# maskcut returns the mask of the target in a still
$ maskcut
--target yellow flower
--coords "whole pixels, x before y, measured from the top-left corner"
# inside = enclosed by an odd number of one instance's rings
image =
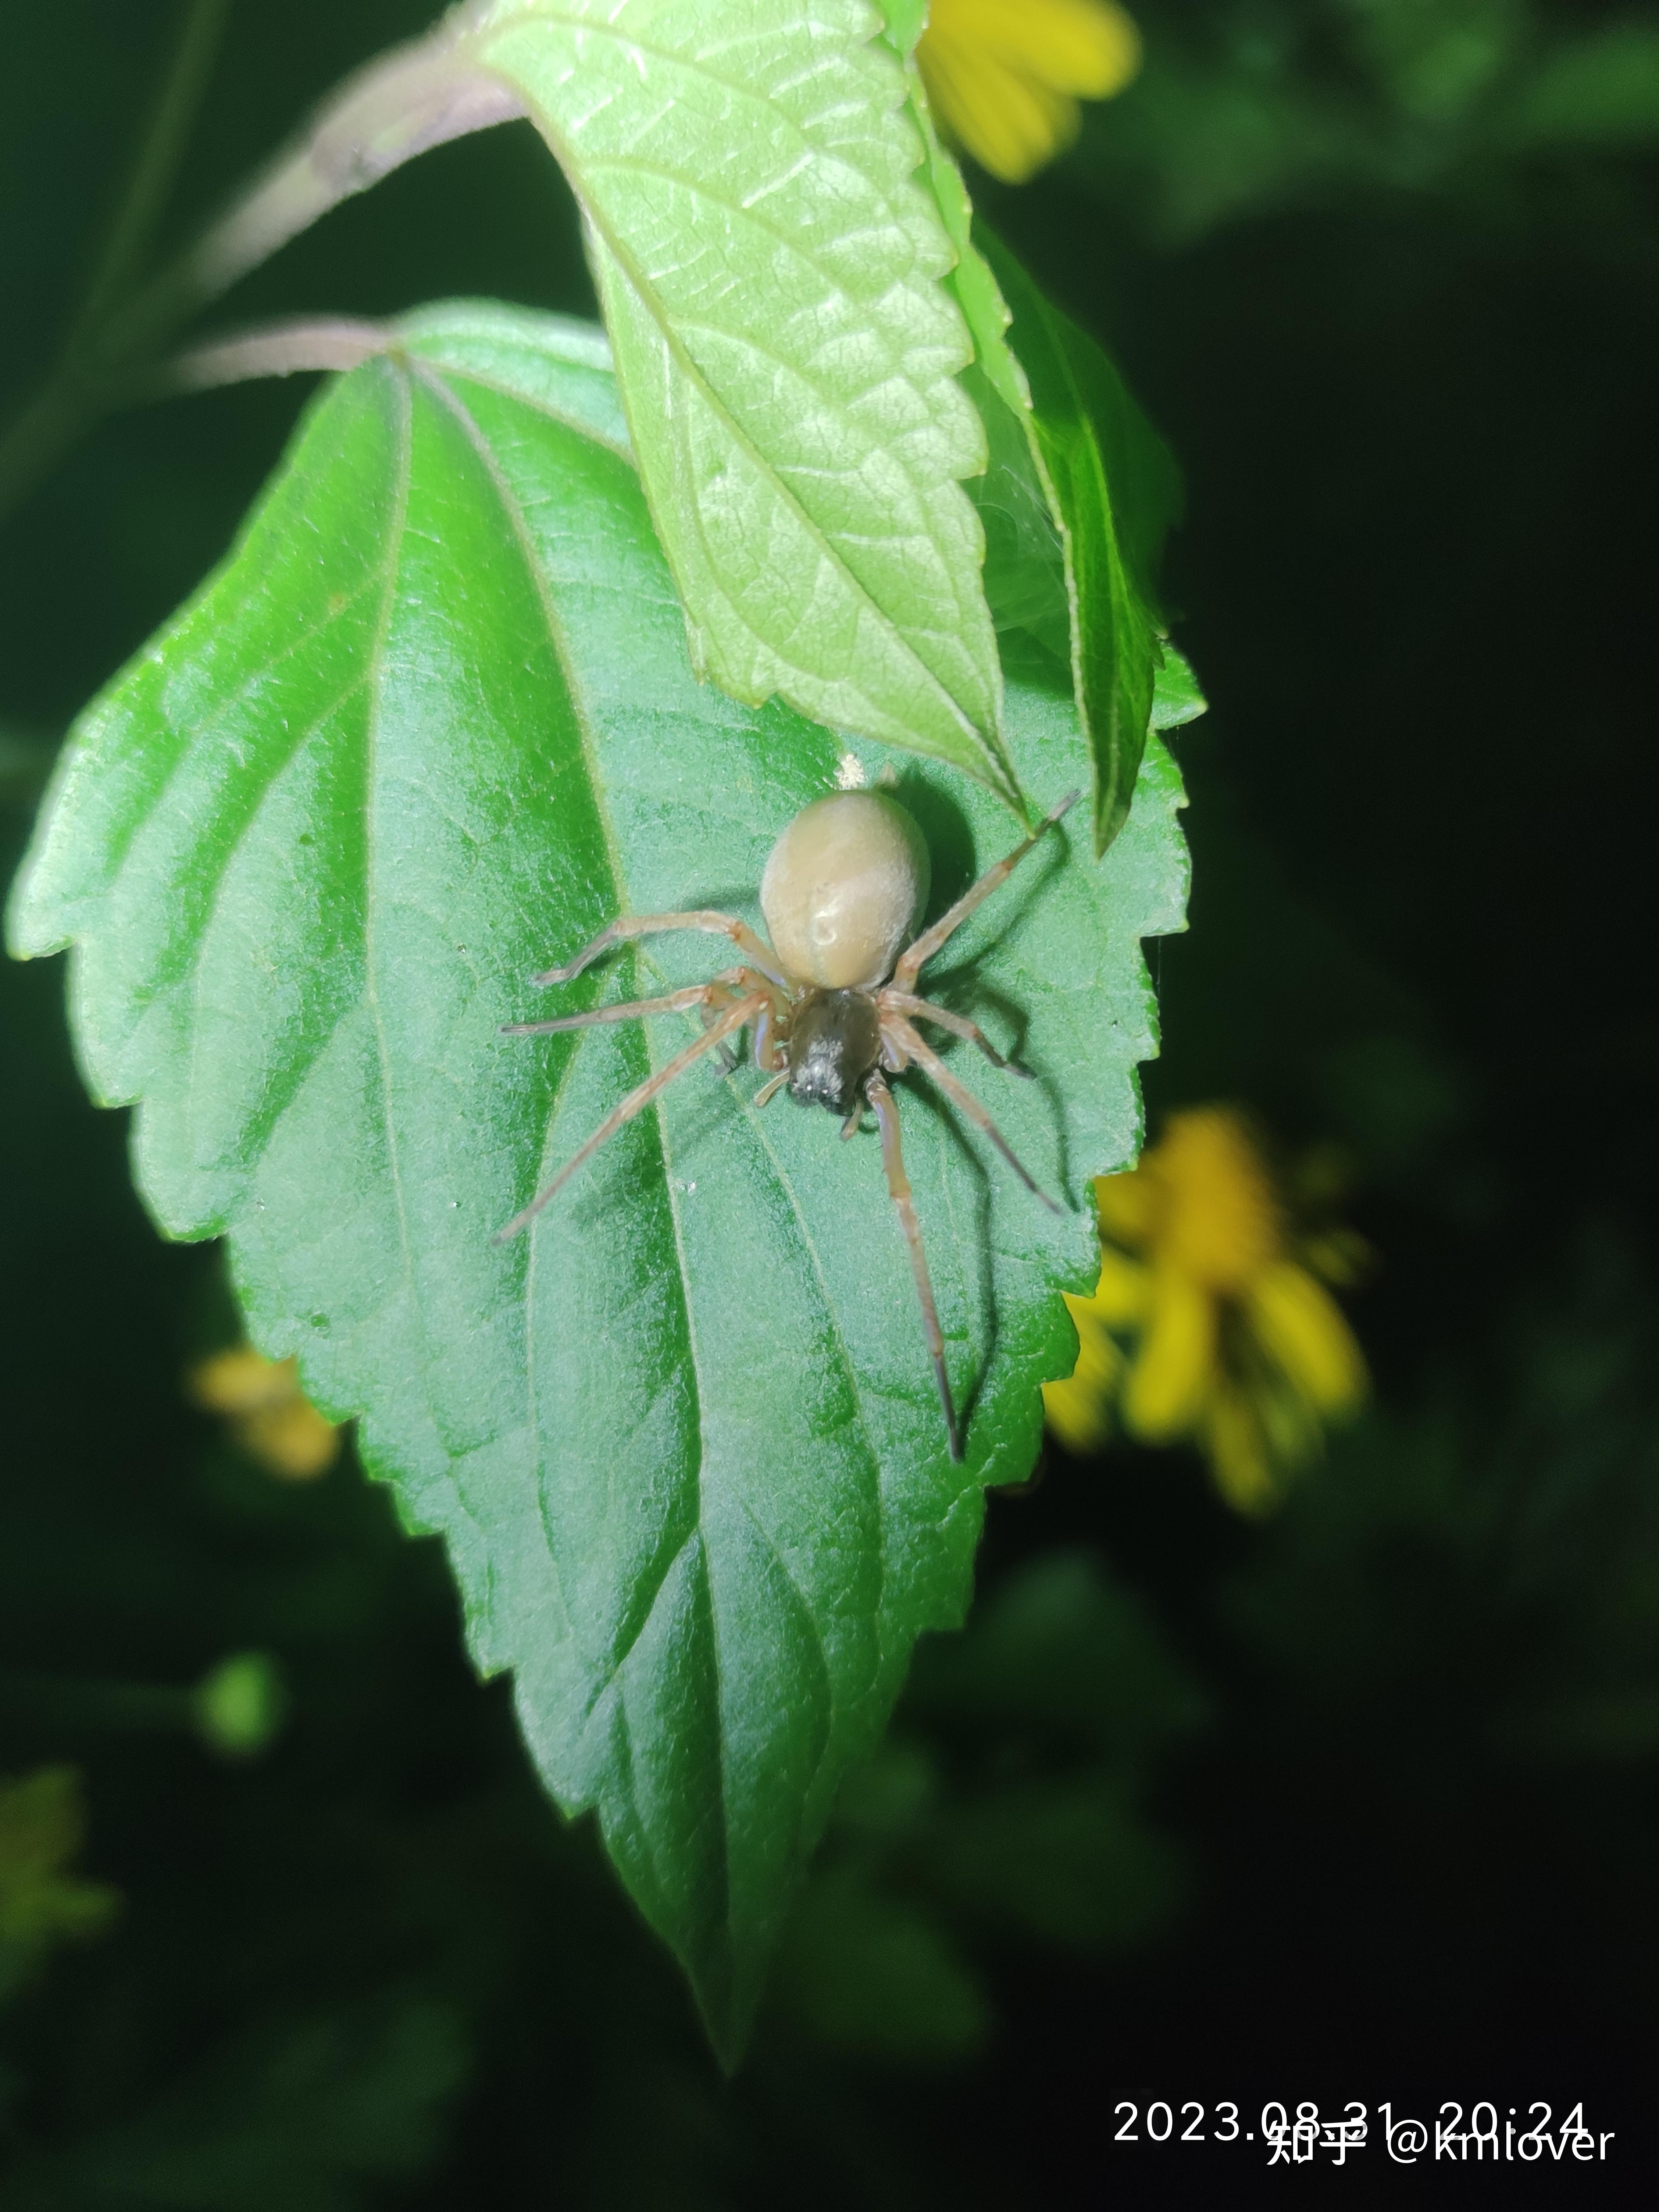
[[[339,1431],[303,1396],[294,1358],[272,1363],[246,1343],[216,1355],[194,1368],[189,1378],[191,1396],[203,1408],[224,1417],[237,1443],[281,1479],[303,1482],[319,1477],[332,1465],[341,1447]]]
[[[928,23],[915,53],[933,113],[944,130],[994,176],[1009,184],[1023,183],[1070,144],[1079,128],[1079,99],[1108,99],[1124,88],[1139,70],[1141,45],[1134,23],[1113,0],[932,0]]]
[[[1206,1455],[1223,1496],[1242,1511],[1262,1511],[1278,1501],[1290,1476],[1319,1452],[1325,1427],[1357,1409],[1369,1385],[1362,1353],[1324,1282],[1352,1282],[1364,1254],[1352,1233],[1334,1229],[1295,1243],[1286,1206],[1242,1115],[1221,1106],[1177,1113],[1133,1173],[1101,1179],[1095,1187],[1103,1238],[1101,1279],[1091,1298],[1066,1301],[1079,1328],[1079,1358],[1073,1376],[1044,1388],[1048,1422],[1062,1442],[1080,1449],[1103,1443],[1115,1417],[1128,1434],[1152,1444],[1189,1440]]]

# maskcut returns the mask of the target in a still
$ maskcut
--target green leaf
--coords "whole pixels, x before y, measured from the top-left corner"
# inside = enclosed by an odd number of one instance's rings
[[[984,574],[988,599],[999,635],[1012,629],[1028,629],[1067,668],[1072,661],[1072,623],[1064,540],[1053,519],[1048,496],[1019,422],[977,367],[966,373],[963,382],[979,402],[988,433],[988,459],[986,471],[971,486],[988,544]]]
[[[950,1825],[933,1841],[927,1871],[945,1897],[976,1915],[1054,1944],[1104,1950],[1142,1942],[1167,1924],[1183,1902],[1190,1881],[1179,1848],[1146,1823],[1129,1790],[1114,1778],[1088,1774],[1012,1784],[954,1809]]]
[[[310,2016],[270,2022],[215,2049],[127,2124],[99,2130],[58,2154],[27,2166],[23,2203],[161,2208],[174,2212],[360,2212],[385,2199],[385,2185],[417,2176],[444,2147],[449,2114],[472,2071],[465,2020],[455,2006],[409,1990]]]
[[[977,1607],[967,1634],[924,1645],[905,1701],[911,1718],[970,1718],[982,1736],[1001,1723],[1028,1748],[1048,1729],[1091,1741],[1127,1766],[1133,1766],[1149,1747],[1198,1727],[1206,1713],[1202,1696],[1170,1649],[1156,1621],[1134,1592],[1109,1575],[1091,1553],[1060,1551],[1032,1560]]]
[[[1103,854],[1127,817],[1148,727],[1173,726],[1153,720],[1153,688],[1163,647],[1153,587],[1161,541],[1181,509],[1180,483],[1172,461],[1101,349],[1048,303],[1007,249],[975,220],[959,167],[938,137],[913,52],[926,12],[908,5],[889,10],[889,40],[903,58],[911,111],[927,149],[924,173],[956,257],[950,284],[975,343],[975,371],[965,380],[986,427],[989,459],[985,474],[970,485],[987,537],[986,591],[998,630],[1024,625],[1071,665],[1077,706],[1093,756],[1095,850]],[[1172,719],[1188,720],[1205,709],[1194,686],[1191,711]]]
[[[952,252],[933,201],[914,173],[923,154],[906,106],[904,76],[865,0],[492,0],[469,39],[479,62],[512,83],[570,178],[587,217],[591,257],[650,506],[688,610],[693,663],[738,699],[758,704],[775,694],[823,721],[952,763],[1021,804],[1002,733],[999,658],[981,579],[981,534],[961,482],[983,468],[984,434],[955,377],[972,350],[945,283]]]
[[[749,711],[693,678],[678,603],[631,465],[599,332],[500,308],[457,306],[411,319],[389,349],[325,391],[226,566],[82,719],[15,902],[15,944],[26,955],[75,945],[71,1004],[84,1068],[101,1100],[137,1103],[136,1170],[155,1218],[173,1237],[228,1236],[252,1336],[273,1358],[297,1352],[307,1391],[331,1418],[358,1417],[365,1463],[394,1486],[407,1525],[445,1535],[479,1668],[512,1670],[526,1741],[561,1806],[595,1808],[623,1879],[685,1963],[720,2049],[738,2051],[788,1899],[846,1765],[878,1737],[918,1632],[961,1619],[986,1484],[1024,1478],[1041,1434],[1040,1381],[1070,1370],[1075,1337],[1056,1293],[1093,1281],[1088,1178],[1133,1159],[1141,1127],[1133,1064],[1153,1050],[1155,1011],[1137,939],[1180,927],[1186,876],[1174,768],[1154,744],[1130,826],[1101,868],[1053,832],[925,979],[1032,1070],[1028,1082],[956,1060],[1038,1177],[1076,1209],[1055,1219],[913,1078],[899,1085],[906,1150],[968,1435],[965,1464],[949,1460],[905,1254],[871,1133],[843,1144],[828,1115],[751,1104],[757,1075],[699,1066],[601,1152],[527,1235],[503,1246],[493,1236],[629,1087],[697,1033],[687,1017],[525,1040],[501,1024],[702,979],[724,963],[706,939],[669,937],[592,970],[550,1005],[526,979],[575,951],[617,912],[726,905],[750,918],[769,843],[803,802],[884,761],[777,704]],[[1012,842],[1001,802],[945,766],[907,761],[898,787],[930,840],[938,909]],[[1009,639],[1008,714],[1024,775],[1045,805],[1078,782],[1085,759],[1062,671],[1018,633]]]
[[[1151,726],[1158,731],[1185,726],[1207,711],[1207,702],[1188,659],[1166,642],[1155,679]]]
[[[934,125],[915,50],[927,23],[926,0],[896,0],[886,7],[885,41],[903,63],[907,104],[925,150],[921,173],[951,243],[951,264],[948,283],[969,329],[978,368],[1025,432],[1030,429],[1030,398],[1024,372],[1006,342],[1009,313],[995,276],[975,241],[971,202],[958,164],[941,141]]]
[[[957,2060],[974,2055],[988,2039],[992,2019],[984,1989],[946,1929],[925,1907],[883,1893],[855,1868],[842,1866],[820,1875],[809,1885],[791,1921],[781,1952],[778,1996],[789,2013],[823,2042],[838,2049],[898,2064]]]
[[[1580,147],[1620,152],[1651,148],[1659,139],[1659,27],[1634,20],[1611,25],[1561,46],[1542,60],[1497,121],[1495,136],[1506,146],[1557,149]]]
[[[1013,312],[1011,341],[1029,380],[1038,449],[1062,526],[1066,586],[1071,605],[1074,681],[1094,760],[1094,829],[1097,852],[1103,852],[1127,817],[1152,709],[1164,633],[1155,596],[1156,569],[1164,538],[1181,512],[1181,489],[1174,464],[1103,351],[1048,301],[1012,255],[986,232],[979,235]]]

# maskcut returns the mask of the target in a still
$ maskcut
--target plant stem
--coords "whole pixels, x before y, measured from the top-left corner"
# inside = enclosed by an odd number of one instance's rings
[[[260,173],[201,238],[143,287],[120,301],[112,288],[151,231],[160,202],[118,223],[94,284],[94,295],[115,301],[93,325],[84,313],[57,368],[0,435],[0,521],[5,519],[82,434],[118,406],[169,387],[154,374],[158,356],[190,318],[314,221],[422,151],[524,113],[517,94],[474,63],[461,26],[447,20],[428,37],[392,51],[351,77],[325,102],[302,137]],[[227,0],[199,0],[161,105],[168,118],[165,150],[160,114],[142,152],[133,192],[164,188],[185,109],[175,94],[186,46],[202,82],[205,68],[191,34],[204,9]]]
[[[347,371],[386,349],[392,339],[387,327],[353,318],[332,317],[286,320],[247,330],[174,356],[167,367],[167,389],[179,392],[206,390],[253,379],[286,376],[295,373]]]
[[[62,366],[25,404],[0,437],[0,520],[9,515],[104,410],[79,389],[70,369]]]
[[[131,173],[120,197],[106,244],[70,338],[71,349],[94,330],[112,305],[130,289],[131,281],[143,264],[166,204],[209,81],[232,0],[191,0],[181,33]]]
[[[94,368],[100,326],[129,288],[160,219],[209,80],[231,0],[191,0],[130,176],[119,195],[106,240],[55,368],[0,435],[0,518],[9,513],[113,403]]]

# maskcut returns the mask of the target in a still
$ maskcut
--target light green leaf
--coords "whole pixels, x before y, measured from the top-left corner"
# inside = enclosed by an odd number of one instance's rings
[[[494,0],[479,10],[469,44],[480,63],[513,84],[569,176],[587,216],[591,255],[647,495],[688,611],[694,665],[738,699],[757,704],[775,694],[817,720],[954,763],[1020,804],[1001,729],[1000,672],[981,579],[982,537],[962,482],[983,468],[984,434],[956,378],[973,350],[945,283],[951,246],[917,168],[923,152],[907,108],[903,73],[862,0]]]
[[[802,803],[884,760],[781,707],[745,710],[692,677],[680,610],[631,465],[599,332],[503,309],[460,306],[413,318],[393,346],[325,391],[224,568],[82,717],[15,902],[14,941],[24,955],[75,945],[71,1004],[84,1068],[101,1100],[135,1103],[138,1181],[168,1235],[227,1235],[252,1337],[271,1356],[298,1352],[306,1389],[331,1418],[357,1416],[365,1463],[394,1486],[407,1525],[446,1537],[481,1669],[512,1668],[526,1739],[561,1806],[595,1808],[623,1879],[685,1963],[720,2049],[739,2049],[787,1905],[845,1766],[878,1738],[920,1631],[961,1619],[986,1484],[1024,1477],[1041,1434],[1040,1381],[1070,1370],[1075,1339],[1056,1292],[1093,1280],[1088,1178],[1133,1159],[1141,1127],[1133,1064],[1153,1049],[1154,1008],[1137,939],[1180,927],[1185,883],[1176,775],[1154,743],[1131,824],[1101,868],[1060,828],[976,915],[927,980],[1033,1071],[1026,1082],[956,1060],[1038,1177],[1076,1210],[1050,1216],[914,1078],[899,1085],[907,1155],[968,1433],[965,1464],[949,1459],[906,1258],[872,1134],[842,1144],[829,1115],[751,1104],[757,1075],[698,1066],[598,1156],[526,1236],[502,1247],[493,1236],[633,1083],[697,1034],[688,1017],[531,1039],[500,1036],[501,1024],[704,978],[724,963],[707,939],[672,937],[591,971],[550,1005],[526,979],[570,955],[617,912],[726,905],[749,917],[769,844]],[[1012,842],[1001,802],[945,766],[907,760],[898,788],[930,840],[937,909]],[[1013,634],[1008,701],[1022,771],[1045,806],[1079,781],[1085,757],[1062,671]]]

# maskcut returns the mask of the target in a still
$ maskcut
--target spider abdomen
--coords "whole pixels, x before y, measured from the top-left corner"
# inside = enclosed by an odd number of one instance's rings
[[[927,848],[908,812],[884,792],[848,791],[832,793],[805,807],[785,829],[767,860],[759,900],[773,945],[786,975],[795,982],[831,991],[877,985],[890,973],[927,902],[929,878]]]
[[[788,1089],[799,1103],[819,1104],[843,1116],[860,1103],[860,1086],[880,1056],[879,1017],[872,995],[866,990],[851,988],[811,993],[800,1003],[791,1019],[788,1039]]]

